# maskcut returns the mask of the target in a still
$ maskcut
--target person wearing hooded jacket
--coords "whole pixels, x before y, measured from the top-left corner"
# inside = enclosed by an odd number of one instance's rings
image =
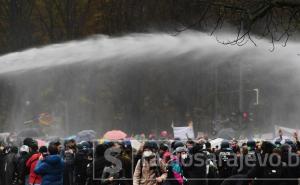
[[[39,175],[42,176],[42,180],[41,185],[63,185],[63,179],[64,163],[60,156],[58,154],[58,149],[53,143],[49,143],[48,149],[49,155],[46,157],[44,159],[42,155],[35,168],[34,172]]]
[[[101,183],[102,182],[98,179],[101,179],[103,173],[104,167],[109,165],[109,163],[105,157],[104,158],[104,154],[106,150],[109,147],[105,144],[100,144],[96,146],[95,151],[95,158],[92,158],[93,154],[91,153],[89,158],[90,160],[89,164],[87,166],[87,183],[85,184],[92,185],[100,185]]]
[[[221,142],[221,146],[219,151],[216,154],[218,162],[217,164],[219,172],[219,175],[220,179],[224,179],[236,174],[237,174],[237,170],[238,166],[233,165],[229,165],[229,161],[235,158],[236,156],[236,154],[235,154],[230,146],[230,145],[229,141],[225,140]]]
[[[28,168],[30,172],[29,173],[29,184],[32,185],[40,185],[42,180],[41,176],[37,175],[34,171],[35,168],[37,164],[39,159],[42,154],[47,152],[47,148],[45,147],[41,147],[38,153],[34,154],[28,159],[26,163],[26,167]]]
[[[158,149],[158,148],[157,144],[153,141],[149,141],[144,144],[143,149],[143,154],[142,158],[138,161],[134,172],[133,179],[133,185],[156,185],[160,184],[166,179],[167,175],[166,167],[165,166],[161,159],[159,158],[157,153]]]
[[[4,181],[4,185],[12,185],[16,183],[16,176],[17,178],[15,171],[16,173],[17,163],[17,158],[18,148],[14,146],[12,147],[6,147],[5,151],[6,154],[4,158],[4,166],[3,173]]]
[[[38,153],[38,145],[37,141],[36,141],[31,138],[25,138],[23,142],[23,144],[28,146],[29,148],[29,152],[27,156],[26,156],[23,164],[21,164],[19,168],[24,171],[25,177],[25,185],[29,185],[29,168],[26,167],[26,163],[31,157],[33,155],[37,153]]]
[[[25,165],[29,151],[29,147],[26,145],[22,145],[20,148],[18,157],[17,158],[17,167],[16,171],[17,175],[17,184],[20,185],[25,185],[25,181],[26,169]]]
[[[65,147],[63,151],[62,152],[62,156],[64,160],[64,164],[65,164],[63,181],[64,185],[74,185],[75,178],[74,171],[74,162],[75,154],[77,153],[76,149],[76,142],[74,139],[70,139],[65,142]]]
[[[89,162],[88,158],[89,144],[86,142],[80,144],[78,144],[77,147],[78,152],[75,154],[74,163],[75,180],[75,184],[78,185],[85,185],[87,177],[87,166]]]
[[[207,178],[206,173],[207,170],[206,170],[208,162],[207,156],[205,152],[203,150],[203,144],[198,144],[198,143],[193,146],[193,147],[189,149],[189,156],[186,160],[185,163],[188,165],[184,165],[184,170],[183,168],[184,174],[184,175],[189,181],[189,185],[205,185],[206,183],[205,177],[206,178]]]

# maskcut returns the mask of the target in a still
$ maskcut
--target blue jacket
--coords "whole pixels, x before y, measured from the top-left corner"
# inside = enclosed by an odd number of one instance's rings
[[[38,163],[35,168],[35,173],[41,175],[42,177],[42,181],[41,185],[63,185],[63,179],[64,163],[62,159],[61,159],[59,155],[49,155],[51,156],[47,156],[44,160],[38,162]]]

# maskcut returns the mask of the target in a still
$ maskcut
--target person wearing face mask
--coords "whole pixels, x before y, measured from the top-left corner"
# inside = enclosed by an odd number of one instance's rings
[[[186,160],[188,157],[188,149],[185,147],[177,147],[175,150],[173,158],[168,166],[168,184],[173,185],[182,185],[186,183],[187,181],[185,177],[184,178],[183,161]]]
[[[142,158],[138,161],[134,172],[133,179],[133,185],[157,185],[161,184],[165,180],[167,176],[167,172],[164,164],[157,154],[158,148],[157,144],[153,141],[149,141],[144,144]]]

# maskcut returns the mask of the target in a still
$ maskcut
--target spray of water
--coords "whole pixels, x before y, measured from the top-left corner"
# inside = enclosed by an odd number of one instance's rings
[[[242,63],[244,90],[260,88],[260,106],[253,107],[253,95],[245,93],[244,109],[259,112],[261,117],[269,117],[265,121],[271,130],[270,124],[281,124],[295,127],[300,120],[298,116],[300,112],[300,79],[299,49],[300,44],[289,42],[287,47],[278,46],[274,52],[268,51],[272,46],[268,41],[260,40],[257,47],[249,44],[242,47],[236,46],[228,46],[217,43],[215,39],[202,33],[189,31],[176,36],[161,33],[147,34],[133,34],[121,37],[95,36],[84,40],[52,45],[9,54],[0,57],[0,73],[3,92],[0,100],[6,103],[2,108],[6,106],[6,110],[3,129],[16,131],[29,126],[23,124],[35,115],[42,112],[47,112],[55,117],[55,122],[51,127],[45,128],[48,133],[54,135],[70,134],[83,129],[93,129],[101,133],[111,129],[123,129],[129,133],[136,132],[156,132],[170,129],[171,121],[183,122],[187,115],[193,119],[198,131],[209,131],[212,117],[213,108],[216,92],[220,112],[226,115],[238,108],[238,97],[237,93],[239,77],[238,66]],[[224,92],[223,88],[227,91],[230,85],[232,92]],[[225,39],[232,35],[224,35]]]

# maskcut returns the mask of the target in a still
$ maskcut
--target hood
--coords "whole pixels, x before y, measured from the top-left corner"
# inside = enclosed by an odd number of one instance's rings
[[[61,157],[58,155],[50,155],[46,157],[45,160],[46,163],[53,165],[59,164],[61,161]]]

